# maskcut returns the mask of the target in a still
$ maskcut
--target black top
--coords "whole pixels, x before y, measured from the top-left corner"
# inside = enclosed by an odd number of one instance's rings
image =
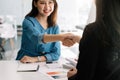
[[[77,66],[78,71],[76,75],[68,79],[71,80],[120,80],[120,39],[119,35],[120,36],[114,28],[110,28],[113,26],[106,27],[102,21],[99,21],[88,25],[85,29],[81,40],[79,45],[79,49],[80,53]]]

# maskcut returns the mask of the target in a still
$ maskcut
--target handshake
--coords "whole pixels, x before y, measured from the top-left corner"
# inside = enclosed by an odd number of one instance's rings
[[[62,40],[61,38],[62,45],[67,46],[69,47],[74,45],[75,43],[79,43],[81,38],[80,37],[80,36],[72,34],[73,33],[64,33],[66,34],[61,34]]]

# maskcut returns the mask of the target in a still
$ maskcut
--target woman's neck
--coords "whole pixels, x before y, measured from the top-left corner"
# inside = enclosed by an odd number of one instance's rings
[[[36,18],[40,24],[41,24],[44,29],[47,29],[48,27],[47,17],[37,16],[36,17]]]

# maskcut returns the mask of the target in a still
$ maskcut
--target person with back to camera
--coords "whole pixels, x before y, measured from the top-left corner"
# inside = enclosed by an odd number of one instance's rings
[[[67,42],[65,43],[65,45],[70,46],[74,44],[74,42],[72,40],[68,39],[65,40],[66,36],[70,36],[74,35],[70,33],[63,34],[59,34],[59,28],[57,24],[56,25],[56,21],[58,5],[56,1],[57,0],[33,0],[32,3],[32,8],[31,12],[26,15],[22,25],[23,29],[22,38],[21,47],[17,55],[16,60],[19,60],[24,63],[29,62],[36,62],[41,61],[39,62],[48,61],[54,61],[59,59],[60,55],[60,42],[57,41]]]
[[[96,15],[96,20],[95,22],[88,25],[86,27],[84,30],[83,35],[80,41],[79,46],[79,50],[80,52],[78,61],[76,69],[72,69],[68,72],[67,77],[68,75],[68,80],[120,80],[120,10],[119,12],[120,4],[120,0],[96,0],[96,4],[97,12],[96,10],[97,17]]]

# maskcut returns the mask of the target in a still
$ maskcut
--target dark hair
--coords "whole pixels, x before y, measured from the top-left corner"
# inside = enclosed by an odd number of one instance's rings
[[[120,0],[106,0],[104,1],[103,12],[103,16],[104,14],[103,19],[104,20],[107,26],[109,26],[114,27],[117,31],[118,32],[120,33],[120,9],[119,11],[120,5]]]
[[[103,16],[102,11],[102,0],[98,0],[94,1],[96,2],[96,21],[100,21],[98,20],[102,19],[102,14]]]
[[[50,14],[52,15],[48,16],[48,21],[47,19],[48,25],[48,27],[51,27],[56,25],[57,19],[57,15],[58,5],[56,1],[57,0],[53,0],[54,2],[54,11]],[[37,3],[39,1],[37,0],[33,0],[32,3],[32,9],[25,17],[29,16],[32,17],[36,17],[38,14],[38,9],[34,6],[34,2]]]
[[[99,23],[100,27],[101,27],[101,31],[98,33],[101,33],[102,36],[101,41],[103,41],[104,45],[106,42],[110,45],[112,45],[112,42],[118,42],[116,41],[120,39],[118,39],[119,37],[117,36],[120,36],[120,9],[119,11],[120,5],[120,0],[96,0],[96,10],[97,8],[96,12],[97,10],[96,15],[97,15],[96,18],[96,22],[94,23]],[[118,47],[120,45],[119,43]]]

